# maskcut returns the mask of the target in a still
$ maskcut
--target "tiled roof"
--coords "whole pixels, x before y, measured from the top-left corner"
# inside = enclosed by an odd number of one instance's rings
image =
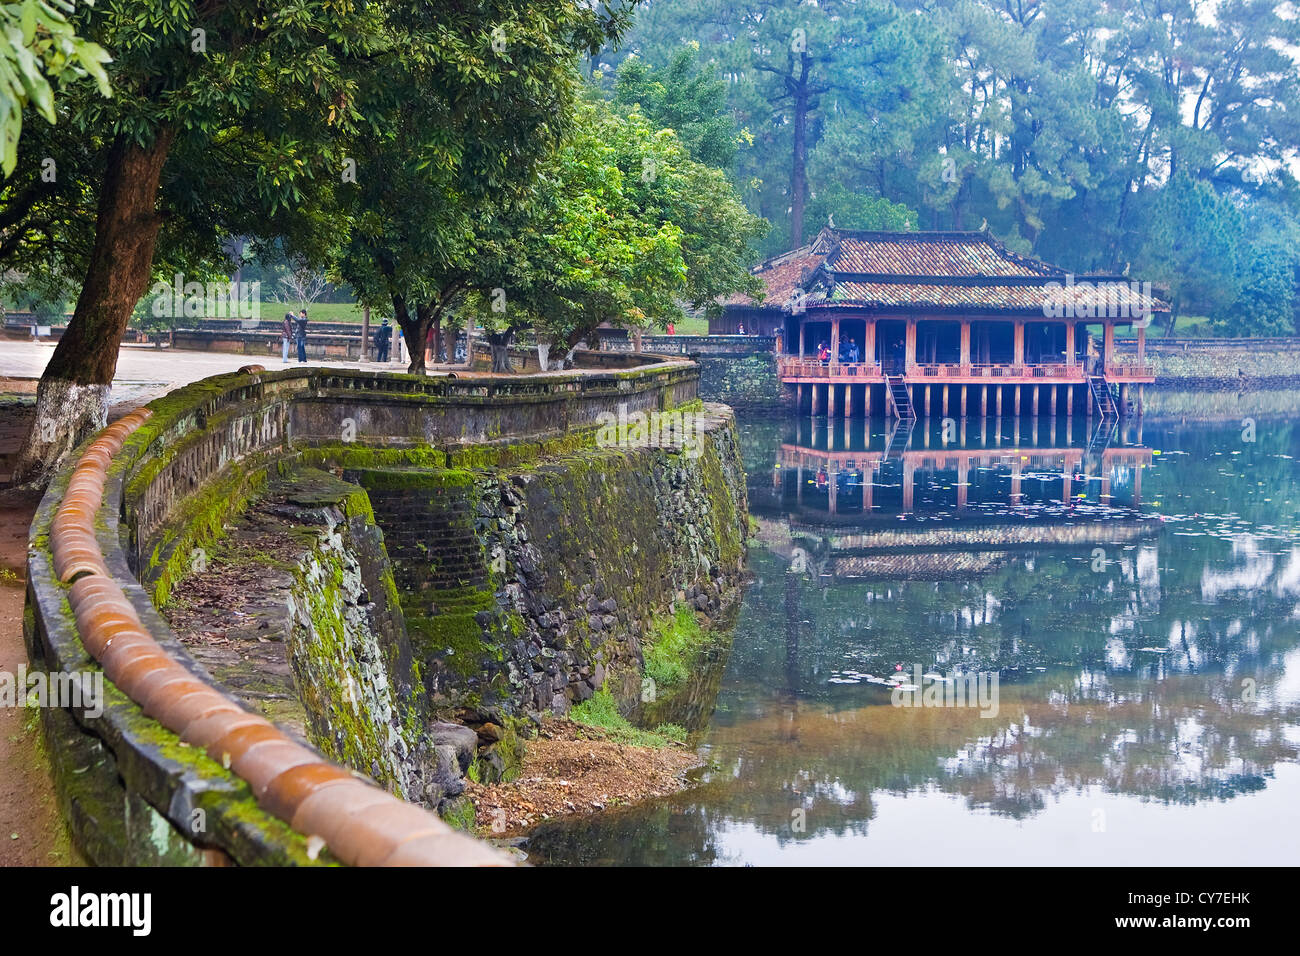
[[[788,253],[769,259],[752,271],[763,280],[766,287],[766,295],[761,307],[780,309],[788,305],[792,295],[800,286],[805,275],[809,275],[826,260],[825,252],[816,252],[814,245],[808,245]],[[756,306],[752,298],[743,294],[735,294],[723,300],[723,306]]]
[[[984,312],[1010,312],[1050,316],[1073,316],[1079,318],[1103,315],[1137,317],[1155,312],[1167,312],[1169,306],[1135,284],[1122,279],[1091,280],[1080,278],[1072,286],[1058,277],[1039,281],[990,281],[950,283],[936,282],[886,282],[845,279],[836,282],[828,298],[809,300],[808,305],[939,311]]]
[[[1096,315],[1137,316],[1168,311],[1170,307],[1138,284],[1120,276],[1073,276],[1060,267],[1012,252],[986,232],[928,232],[902,233],[838,230],[827,227],[809,245],[766,261],[754,271],[768,287],[764,307],[789,310],[794,294],[801,289],[809,293],[803,303],[809,308],[848,307],[937,312],[1030,314],[1087,317]],[[724,301],[724,305],[753,306],[749,297],[738,295]]]
[[[873,275],[944,277],[1041,276],[1065,276],[1064,270],[1011,252],[985,232],[930,232],[902,233],[837,231],[837,247],[827,259],[827,269],[836,272]]]

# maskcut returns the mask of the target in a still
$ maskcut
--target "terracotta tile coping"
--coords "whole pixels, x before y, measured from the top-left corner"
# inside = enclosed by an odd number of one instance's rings
[[[101,505],[109,466],[128,436],[153,414],[143,407],[103,430],[81,456],[51,525],[50,542],[55,573],[60,581],[70,585],[69,599],[83,644],[104,670],[106,677],[151,716],[192,746],[204,748],[209,755],[249,784],[260,806],[304,835],[321,838],[334,856],[346,864],[420,866],[510,865],[511,859],[485,844],[451,828],[432,812],[401,800],[295,742],[263,718],[242,709],[175,660],[145,628],[120,585],[110,575],[95,533],[95,517]]]

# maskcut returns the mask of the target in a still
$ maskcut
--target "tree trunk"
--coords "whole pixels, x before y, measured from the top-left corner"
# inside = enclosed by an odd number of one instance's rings
[[[394,317],[405,339],[410,359],[407,372],[411,374],[426,374],[425,347],[434,316],[431,306],[427,304],[417,305],[415,315],[412,316],[405,296],[393,295]]]
[[[459,338],[459,330],[450,327],[445,333],[446,345],[446,354],[447,362],[452,365],[456,364],[456,351]]]
[[[513,374],[515,370],[512,365],[509,354],[509,346],[514,334],[514,329],[507,329],[502,332],[491,331],[486,333],[492,353],[492,364],[491,369],[492,373]]]
[[[804,208],[806,185],[806,133],[809,95],[806,82],[800,84],[794,95],[793,153],[790,185],[791,195],[791,249],[796,249],[803,245]]]
[[[70,452],[106,423],[109,394],[117,363],[119,346],[134,308],[150,284],[155,243],[163,219],[156,208],[160,177],[175,135],[174,129],[163,127],[151,145],[142,148],[119,134],[109,149],[98,207],[94,242],[74,313],[42,376],[38,389],[35,422],[15,461],[14,483],[45,485]]]

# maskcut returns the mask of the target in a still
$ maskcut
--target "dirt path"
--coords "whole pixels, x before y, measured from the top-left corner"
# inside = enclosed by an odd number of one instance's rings
[[[82,863],[72,848],[55,799],[48,762],[36,712],[24,708],[0,707],[0,866],[69,865]],[[33,493],[0,492],[0,672],[14,674],[28,661],[22,637],[27,532],[40,496]]]

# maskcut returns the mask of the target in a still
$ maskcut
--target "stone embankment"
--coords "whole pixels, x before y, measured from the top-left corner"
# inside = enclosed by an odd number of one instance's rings
[[[545,719],[603,692],[636,711],[645,659],[666,617],[688,602],[704,623],[729,613],[742,580],[746,523],[744,483],[731,413],[696,399],[698,368],[688,361],[663,361],[636,368],[523,377],[461,380],[317,369],[259,370],[207,380],[167,396],[87,450],[80,464],[52,483],[32,530],[26,634],[32,661],[50,671],[105,673],[107,707],[51,707],[46,717],[58,786],[75,839],[91,860],[103,863],[491,862],[500,859],[404,800],[465,820],[465,779],[488,782],[518,773],[526,739]],[[668,414],[691,428],[674,436],[608,430],[607,422]],[[123,658],[95,628],[101,609],[141,650]]]
[[[1155,389],[1179,391],[1223,391],[1300,388],[1300,337],[1224,339],[1169,339],[1156,335],[1148,335],[1145,352],[1147,359],[1154,363],[1156,371]],[[1135,343],[1121,340],[1118,344],[1121,354],[1135,354]]]

